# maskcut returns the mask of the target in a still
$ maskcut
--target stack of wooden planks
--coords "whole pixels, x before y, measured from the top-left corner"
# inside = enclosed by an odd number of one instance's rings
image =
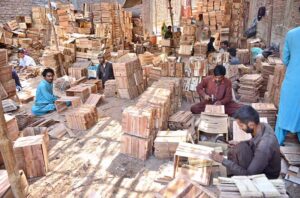
[[[254,175],[252,176],[236,176],[229,178],[219,177],[217,182],[217,186],[220,192],[219,196],[220,198],[231,197],[285,197],[289,197],[286,192],[285,184],[283,180],[279,179],[273,180],[268,180],[265,175]]]
[[[139,60],[136,55],[137,54],[127,54],[119,58],[117,62],[113,63],[113,69],[118,91],[120,98],[132,99],[140,95],[144,90],[143,77],[142,68]]]
[[[87,105],[83,105],[78,108],[76,108],[72,110],[66,114],[66,119],[68,127],[72,129],[81,130],[86,130],[90,128],[95,125],[98,119],[98,115],[97,110],[95,106]]]
[[[260,94],[260,90],[262,86],[263,79],[261,75],[262,74],[247,74],[240,78],[238,93],[241,96],[240,101],[243,102],[250,103],[254,103],[258,101]]]
[[[193,119],[193,116],[191,112],[189,111],[178,111],[178,112],[172,115],[169,119],[168,125],[171,130],[178,130],[187,129],[191,127]]]
[[[168,185],[162,189],[157,193],[155,195],[156,198],[165,198],[169,197],[176,198],[184,197],[203,198],[215,198],[218,196],[206,188],[192,181],[188,178],[184,177],[178,177],[168,183]]]
[[[200,77],[207,76],[208,72],[207,61],[208,60],[202,57],[190,57],[189,60],[189,64],[190,72],[191,72],[189,76],[194,77]]]
[[[188,138],[188,131],[186,130],[178,130],[176,131],[159,131],[154,141],[154,154],[156,158],[161,159],[171,159],[173,158],[176,151],[177,147],[180,142],[187,142]]]
[[[40,59],[41,64],[45,66],[53,69],[56,77],[61,77],[61,72],[58,60],[59,60],[58,56],[60,56],[60,52],[59,51],[49,50],[45,50],[43,53],[42,57]]]
[[[297,145],[291,146],[282,146],[280,147],[280,151],[286,161],[287,161],[289,165],[294,165],[299,166],[300,164],[300,147],[297,143]]]
[[[12,66],[8,65],[8,59],[7,50],[5,49],[0,49],[0,97],[3,99],[17,95],[16,94],[16,87],[14,79],[12,79]]]
[[[125,132],[122,136],[121,152],[128,155],[142,160],[146,160],[152,153],[153,142],[155,137],[155,131],[159,130],[163,130],[167,128],[168,119],[171,113],[176,111],[181,104],[180,100],[181,96],[180,85],[181,79],[166,78],[162,78],[161,80],[156,82],[143,93],[135,106],[126,108],[123,113],[122,122],[122,130]]]
[[[276,118],[277,110],[274,104],[270,103],[253,103],[252,106],[258,112],[260,117],[263,117],[267,118],[268,123],[274,130],[275,128],[276,122]]]
[[[262,74],[263,80],[261,92],[262,93],[261,96],[265,96],[263,95],[262,95],[263,93],[264,95],[267,90],[268,86],[268,82],[270,78],[273,78],[275,67],[275,65],[272,65],[267,62],[260,62],[260,67],[259,65]],[[258,60],[257,62],[259,62]],[[258,66],[258,63],[257,64]]]
[[[24,170],[25,174],[26,174],[27,178],[45,176],[48,170],[48,153],[47,148],[45,142],[44,135],[35,135],[37,136],[32,136],[20,137],[16,140],[13,147],[14,149],[14,153],[15,155],[18,168]]]

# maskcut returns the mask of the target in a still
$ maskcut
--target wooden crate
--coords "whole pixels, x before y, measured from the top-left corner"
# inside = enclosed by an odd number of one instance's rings
[[[123,134],[121,137],[121,153],[128,155],[135,158],[143,160],[147,160],[148,158],[152,153],[153,140],[153,136],[149,138],[146,139],[126,134]]]
[[[47,150],[49,147],[49,143],[50,139],[49,141],[48,128],[46,127],[27,127],[21,132],[20,137],[24,137],[31,136],[42,135],[44,136],[44,140]]]
[[[80,85],[76,85],[76,86],[69,88],[71,89],[66,90],[66,95],[69,96],[77,96],[81,98],[82,102],[85,102],[88,97],[89,97],[90,93],[90,91],[88,87],[84,87]]]
[[[69,76],[76,78],[74,79],[79,79],[83,77],[87,77],[88,75],[88,71],[86,67],[70,67],[68,70]]]
[[[60,98],[57,100],[55,102],[56,111],[59,113],[64,111],[68,108],[67,104],[68,102],[72,104],[69,105],[73,108],[76,108],[80,106],[82,103],[81,99],[80,97],[72,96],[74,97],[70,96],[66,96],[68,97],[64,97]]]
[[[87,80],[87,81],[83,83],[86,84],[95,84],[97,88],[97,92],[99,92],[103,90],[102,81],[103,80],[93,79],[89,79],[91,80]]]
[[[18,168],[24,170],[25,174],[26,174],[27,178],[38,177],[45,176],[48,170],[48,153],[45,142],[44,141],[44,135],[37,135],[35,136],[20,137],[15,141],[14,146],[14,151]]]
[[[17,120],[15,117],[16,116],[11,116],[7,114],[4,114],[8,132],[7,134],[8,138],[12,141],[14,141],[18,138],[20,133],[19,130]]]
[[[72,110],[66,114],[66,119],[68,127],[72,129],[79,130],[86,130],[90,128],[95,125],[98,120],[98,115],[97,110],[95,106],[87,105],[83,105],[79,107],[73,110]]]

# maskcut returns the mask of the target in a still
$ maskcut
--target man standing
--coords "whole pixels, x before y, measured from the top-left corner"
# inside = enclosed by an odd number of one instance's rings
[[[249,175],[264,174],[270,179],[277,179],[280,173],[281,165],[280,148],[275,136],[272,128],[266,123],[260,123],[259,119],[259,115],[257,111],[250,106],[243,106],[236,112],[235,117],[240,128],[246,132],[251,134],[252,138],[248,141],[238,142],[230,141],[231,147],[228,153],[228,159],[226,159],[220,154],[216,152],[212,152],[210,155],[210,158],[215,161],[221,163],[227,168],[227,172],[228,176],[243,175]]]
[[[298,88],[300,81],[299,82],[300,63],[300,42],[299,38],[300,34],[300,27],[296,27],[298,28],[293,29],[288,32],[286,37],[285,46],[283,50],[283,62],[286,67],[286,71],[285,78],[282,85],[281,90],[279,109],[277,122],[275,130],[277,139],[278,139],[280,145],[284,145],[285,138],[288,132],[295,133],[297,134],[300,143],[300,93]]]
[[[105,85],[106,80],[115,79],[114,76],[112,63],[108,62],[103,54],[99,54],[98,56],[99,64],[97,70],[97,76],[101,81],[102,79],[103,88]]]
[[[27,55],[25,55],[25,53],[24,49],[19,49],[18,51],[19,63],[20,69],[21,71],[25,70],[28,66],[36,66],[36,64],[32,57],[31,57]]]
[[[240,108],[242,106],[239,104],[235,103],[232,99],[232,84],[230,80],[226,78],[225,77],[226,73],[226,69],[223,65],[219,65],[215,67],[214,72],[214,76],[209,76],[202,80],[202,81],[197,87],[197,91],[201,98],[202,97],[203,101],[199,103],[192,106],[190,111],[194,114],[199,114],[205,110],[205,106],[208,104],[223,105],[225,106],[225,113],[229,115],[230,116],[234,114],[236,110]]]
[[[42,74],[44,78],[40,83],[37,88],[36,93],[35,103],[32,107],[32,113],[37,116],[45,115],[46,114],[50,112],[55,110],[55,101],[59,98],[53,94],[53,87],[54,71],[50,68],[46,68],[42,73]]]

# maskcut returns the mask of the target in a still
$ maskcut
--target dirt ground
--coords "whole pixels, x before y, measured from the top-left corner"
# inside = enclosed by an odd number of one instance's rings
[[[38,178],[29,179],[29,197],[36,198],[42,198],[46,197],[53,198],[68,197],[66,198],[81,197],[97,198],[106,197],[115,197],[119,198],[136,197],[153,197],[154,193],[159,191],[164,185],[153,181],[161,176],[161,172],[167,172],[172,173],[172,161],[166,160],[159,160],[152,156],[145,162],[120,154],[120,140],[122,132],[121,125],[122,110],[128,106],[135,104],[137,100],[126,100],[115,98],[106,98],[104,102],[100,104],[98,108],[99,118],[98,123],[91,129],[87,131],[73,131],[77,136],[71,139],[67,133],[62,139],[51,139],[49,147],[49,170],[46,176]],[[23,83],[24,90],[31,91],[34,93],[40,78],[35,78]],[[290,192],[292,197],[299,197],[299,188],[293,184],[287,183],[287,188]],[[64,114],[53,113],[45,116],[61,122],[65,122]],[[32,102],[22,106],[19,111],[25,111],[30,112]],[[184,101],[181,110],[188,110],[190,105]],[[64,94],[56,89],[56,94],[60,96]]]

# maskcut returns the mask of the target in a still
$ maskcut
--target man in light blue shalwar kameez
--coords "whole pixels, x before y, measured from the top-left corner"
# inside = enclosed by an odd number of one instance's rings
[[[300,27],[297,28],[290,30],[287,34],[283,54],[283,62],[286,67],[286,71],[285,78],[282,85],[281,90],[279,109],[277,122],[275,130],[276,136],[278,140],[280,145],[283,145],[286,136],[288,132],[295,133],[297,134],[300,143],[300,87],[299,89],[300,81],[299,75],[300,73]]]
[[[32,113],[37,116],[45,115],[46,114],[50,112],[55,110],[55,102],[58,98],[53,93],[53,84],[54,72],[52,69],[48,68],[44,70],[42,74],[44,78],[40,83],[37,88],[36,93],[35,103],[32,107]]]

